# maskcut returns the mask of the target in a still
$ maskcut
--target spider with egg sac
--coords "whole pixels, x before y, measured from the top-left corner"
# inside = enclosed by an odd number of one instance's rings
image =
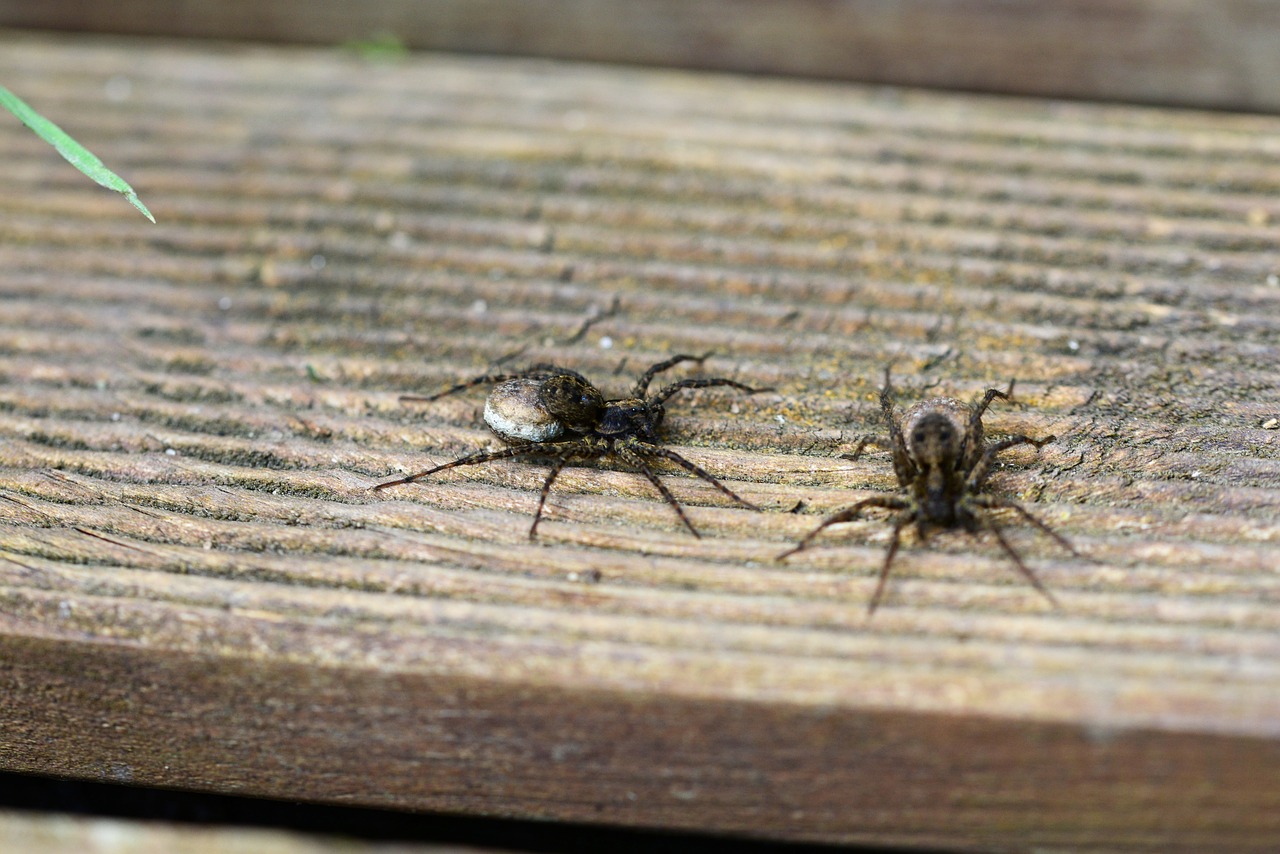
[[[548,364],[538,364],[518,373],[480,376],[428,397],[404,396],[400,400],[431,401],[484,384],[495,384],[486,401],[483,420],[508,447],[494,451],[482,451],[373,487],[377,490],[412,482],[451,468],[514,458],[550,458],[552,467],[543,483],[529,536],[535,536],[551,486],[563,469],[572,462],[615,458],[637,469],[658,491],[693,535],[700,537],[683,508],[649,464],[652,459],[668,460],[708,483],[741,506],[759,510],[700,467],[661,445],[659,430],[664,419],[666,401],[681,390],[725,386],[751,393],[763,391],[726,378],[692,378],[676,381],[649,395],[649,386],[655,376],[685,361],[701,363],[711,354],[697,356],[681,354],[650,366],[637,381],[629,397],[606,400],[598,389],[578,372]]]
[[[780,561],[803,550],[827,527],[855,519],[867,507],[882,507],[898,512],[892,518],[892,538],[867,610],[870,616],[880,603],[904,527],[914,522],[921,540],[926,538],[929,527],[961,527],[972,534],[986,526],[1025,578],[1057,608],[1058,602],[1024,562],[989,511],[1011,509],[1075,556],[1082,557],[1067,540],[1012,499],[980,493],[998,454],[1017,445],[1029,444],[1038,449],[1054,440],[1054,435],[1038,439],[1018,434],[986,446],[982,417],[994,399],[1010,400],[1012,382],[1007,392],[989,388],[975,406],[950,398],[930,399],[910,406],[897,419],[888,369],[880,399],[881,413],[889,432],[888,441],[864,438],[849,457],[856,460],[867,443],[889,448],[901,492],[867,497],[825,519],[793,548],[778,557]]]

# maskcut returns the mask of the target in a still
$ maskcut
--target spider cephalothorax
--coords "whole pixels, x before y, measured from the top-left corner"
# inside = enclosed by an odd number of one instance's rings
[[[882,597],[892,563],[899,547],[902,528],[914,522],[922,540],[930,527],[961,527],[973,533],[986,526],[1026,579],[1056,607],[1058,602],[1031,571],[1006,538],[1000,526],[987,511],[1002,508],[1013,510],[1075,555],[1080,556],[1068,541],[1012,499],[980,493],[998,453],[1017,445],[1030,444],[1038,448],[1054,440],[1054,436],[1035,439],[1020,434],[986,446],[981,418],[994,399],[1009,400],[1009,393],[990,388],[975,406],[950,398],[931,399],[912,405],[897,419],[888,371],[879,401],[882,415],[889,432],[889,439],[863,439],[850,457],[856,459],[867,444],[881,445],[891,451],[895,473],[901,489],[900,493],[867,497],[826,519],[779,560],[805,549],[824,528],[856,518],[866,507],[882,507],[894,510],[892,537],[867,612],[873,613]]]
[[[615,458],[637,469],[659,492],[694,536],[700,536],[679,503],[647,462],[657,458],[677,464],[745,507],[758,509],[694,463],[661,445],[659,430],[665,414],[664,402],[683,389],[728,386],[751,393],[762,391],[725,378],[689,378],[672,383],[650,396],[647,387],[656,375],[684,361],[702,362],[707,356],[678,355],[649,367],[635,384],[630,397],[606,400],[597,388],[576,371],[541,363],[518,373],[481,376],[428,397],[404,396],[402,400],[432,401],[481,384],[495,384],[485,403],[484,421],[508,447],[500,450],[480,452],[373,487],[377,490],[412,482],[447,469],[511,458],[549,458],[552,466],[543,484],[529,535],[534,538],[552,482],[570,462]]]

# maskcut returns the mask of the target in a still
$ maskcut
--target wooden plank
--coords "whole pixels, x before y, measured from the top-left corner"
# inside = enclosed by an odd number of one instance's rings
[[[135,186],[161,221],[153,227],[112,194],[94,189],[18,125],[0,125],[7,181],[0,224],[0,768],[305,800],[852,842],[1125,850],[1270,850],[1280,832],[1280,649],[1277,562],[1280,286],[1273,251],[1277,119],[940,95],[530,61],[421,56],[387,67],[332,52],[9,36],[0,48],[0,80],[93,149]],[[672,354],[714,349],[706,370],[777,390],[749,397],[709,389],[671,402],[670,441],[765,511],[732,508],[710,486],[675,473],[664,476],[705,536],[693,539],[639,475],[609,468],[570,468],[558,480],[537,542],[525,536],[545,468],[511,462],[459,471],[396,493],[370,493],[380,480],[492,444],[479,419],[481,393],[407,407],[398,394],[431,392],[509,358],[570,364],[619,393],[644,366]],[[890,362],[905,401],[944,393],[968,398],[1016,376],[1019,405],[992,408],[990,430],[1060,436],[1039,453],[1011,453],[992,489],[1023,500],[1093,560],[1076,559],[1011,519],[1010,537],[1063,605],[1055,611],[1017,576],[992,539],[949,532],[906,545],[879,613],[865,614],[889,531],[882,517],[848,525],[786,564],[773,559],[829,512],[893,484],[887,456],[838,457],[877,423],[876,391]]]
[[[1271,0],[1220,0],[1214,3],[1189,3],[1184,0],[1060,0],[1032,3],[957,0],[941,3],[930,0],[719,0],[523,0],[378,0],[357,4],[334,0],[227,0],[217,3],[172,3],[165,0],[122,0],[109,4],[63,4],[0,0],[0,25],[100,32],[334,44],[388,33],[414,48],[581,59],[680,67],[824,77],[874,83],[1032,95],[1270,111],[1280,108],[1275,79],[1280,78],[1279,9]]]

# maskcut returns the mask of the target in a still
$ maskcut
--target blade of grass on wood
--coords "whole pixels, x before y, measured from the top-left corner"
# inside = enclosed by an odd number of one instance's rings
[[[155,219],[130,185],[104,165],[101,160],[81,145],[54,123],[43,117],[5,87],[0,86],[0,104],[11,112],[40,137],[51,145],[71,164],[100,185],[123,194],[128,201],[154,223]]]

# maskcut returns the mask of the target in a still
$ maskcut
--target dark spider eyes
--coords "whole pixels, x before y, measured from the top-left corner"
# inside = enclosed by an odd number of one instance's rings
[[[949,443],[953,435],[952,430],[945,428],[937,430],[937,437],[942,443]],[[917,444],[922,444],[927,441],[928,435],[925,430],[917,430],[912,435],[913,442]]]

